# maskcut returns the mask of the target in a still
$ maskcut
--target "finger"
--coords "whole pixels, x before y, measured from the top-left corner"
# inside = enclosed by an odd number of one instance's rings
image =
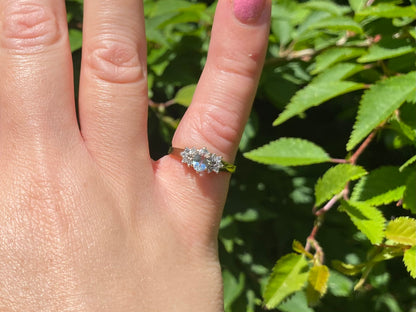
[[[261,71],[266,50],[268,36],[270,8],[267,0],[234,0],[234,4],[230,1],[219,1],[212,33],[212,37],[207,62],[200,80],[191,105],[181,122],[175,134],[173,141],[173,146],[182,147],[188,146],[207,147],[211,151],[223,156],[228,161],[233,160],[244,126],[249,114]]]
[[[231,162],[234,158],[244,126],[249,114],[261,71],[268,41],[270,12],[270,2],[266,0],[219,0],[212,32],[212,37],[207,62],[192,101],[174,136],[172,146],[181,148],[188,147],[207,147],[208,151],[221,155],[226,161]],[[157,172],[161,177],[161,189],[170,202],[180,202],[181,225],[189,232],[193,229],[211,240],[216,234],[228,187],[230,173],[204,173],[201,177],[175,157],[170,155],[157,162]],[[165,181],[175,181],[175,185],[167,185]]]
[[[81,69],[80,96],[80,109],[81,131],[88,148],[98,161],[110,168],[117,164],[117,168],[122,164],[128,164],[132,157],[148,158],[147,139],[147,112],[146,45],[142,1],[138,0],[90,0],[84,2],[84,22],[83,53]]]
[[[1,140],[15,143],[23,140],[21,144],[22,149],[29,148],[39,150],[47,150],[50,146],[69,147],[72,140],[79,139],[79,132],[75,113],[73,93],[72,62],[68,38],[65,5],[64,0],[47,0],[31,1],[21,0],[19,1],[0,1],[0,70],[1,74],[0,91],[0,132]]]

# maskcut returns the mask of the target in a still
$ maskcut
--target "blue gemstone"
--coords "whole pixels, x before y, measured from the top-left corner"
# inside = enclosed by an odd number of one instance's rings
[[[192,165],[194,169],[198,172],[202,172],[206,170],[207,168],[206,164],[203,162],[193,161]]]

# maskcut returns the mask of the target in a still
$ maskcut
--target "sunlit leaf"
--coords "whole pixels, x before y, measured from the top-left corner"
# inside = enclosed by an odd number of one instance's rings
[[[292,244],[292,249],[296,252],[300,254],[304,254],[307,257],[311,259],[313,258],[313,256],[310,252],[306,251],[304,247],[299,241],[295,240],[294,240]]]
[[[318,106],[331,99],[343,94],[364,88],[364,84],[347,81],[338,81],[329,80],[318,83],[311,83],[296,93],[284,110],[273,123],[274,127],[314,106]]]
[[[404,7],[402,6],[398,6],[393,3],[380,3],[376,5],[368,6],[366,8],[356,12],[356,16],[361,17],[370,16],[390,18],[401,17],[415,17],[416,9],[414,5]]]
[[[347,145],[347,150],[350,151],[373,130],[391,115],[394,111],[400,107],[411,93],[416,91],[416,72],[407,73],[409,74],[392,77],[377,83],[365,92],[360,103],[359,109],[352,133]]]
[[[70,28],[68,32],[69,32],[69,39],[71,50],[71,52],[73,52],[81,48],[82,46],[82,31],[78,29],[76,29]]]
[[[372,244],[377,244],[381,243],[384,237],[384,230],[386,221],[381,211],[374,207],[362,202],[342,201],[341,205],[340,210],[346,212],[356,227],[364,234],[365,234]]]
[[[416,245],[416,219],[411,218],[407,217],[398,217],[388,223],[385,234],[387,238],[396,242],[400,244],[405,244],[409,245],[414,246]]]
[[[351,7],[354,11],[360,11],[366,4],[366,0],[350,0],[348,1]]]
[[[353,276],[361,273],[363,269],[365,266],[365,264],[358,264],[356,265],[345,263],[341,261],[337,260],[333,260],[332,262],[332,266],[338,271],[344,274],[349,276]]]
[[[320,147],[306,140],[295,138],[282,138],[244,154],[245,157],[254,161],[265,164],[274,164],[286,166],[292,166],[305,165],[330,161],[330,158],[326,152]]]
[[[376,61],[397,57],[405,54],[414,52],[415,50],[414,46],[408,45],[410,46],[406,46],[395,48],[387,48],[377,45],[372,45],[369,49],[367,54],[364,55],[360,57],[357,61],[361,63],[373,62]]]
[[[182,88],[177,92],[175,97],[174,100],[177,103],[187,107],[191,104],[192,100],[196,87],[195,83],[191,85],[189,85]]]
[[[315,186],[315,206],[319,206],[333,196],[341,192],[344,188],[347,182],[358,179],[367,173],[364,168],[359,166],[355,166],[350,164],[340,164],[330,168],[318,181]]]
[[[314,0],[303,3],[302,7],[307,8],[313,10],[325,11],[330,13],[333,15],[337,16],[341,16],[351,11],[351,9],[347,6],[341,6],[331,1],[319,0]]]
[[[336,63],[357,57],[362,55],[365,53],[365,49],[361,48],[347,47],[336,47],[327,50],[323,52],[316,57],[316,61],[314,67],[310,74],[316,74],[328,68]]]
[[[320,73],[315,77],[313,79],[311,83],[315,84],[322,83],[327,83],[331,81],[335,81],[344,80],[365,69],[364,65],[353,63],[338,63],[326,69]]]
[[[328,280],[330,275],[328,267],[324,265],[317,265],[313,267],[312,267],[309,273],[308,281],[311,286],[319,293],[321,297],[326,294]]]
[[[307,282],[309,269],[307,259],[302,255],[292,253],[281,257],[274,267],[268,283],[265,289],[264,296],[264,303],[267,308],[273,308],[280,304],[283,300],[293,293],[303,288]]]
[[[414,246],[411,248],[406,250],[403,257],[403,261],[408,271],[412,277],[412,278],[416,279],[416,246]]]
[[[351,18],[350,18],[346,16],[341,16],[343,17],[331,17],[324,19],[321,20],[309,26],[310,29],[315,29],[317,28],[335,30],[337,31],[342,30],[346,30],[354,32],[359,34],[363,33],[363,30],[361,26]]]
[[[413,156],[404,163],[399,169],[400,173],[401,172],[406,168],[412,164],[416,162],[416,155]]]
[[[355,186],[351,195],[351,200],[356,201],[362,201],[370,205],[377,205],[388,204],[392,202],[400,200],[403,196],[406,187],[407,173],[399,173],[398,167],[390,166],[384,166],[386,167],[381,167],[372,171],[367,175],[361,178],[359,182]]]
[[[373,263],[378,262],[389,260],[399,256],[403,256],[403,250],[402,246],[387,246],[383,247],[379,246],[375,246],[368,252],[368,256],[369,262]]]

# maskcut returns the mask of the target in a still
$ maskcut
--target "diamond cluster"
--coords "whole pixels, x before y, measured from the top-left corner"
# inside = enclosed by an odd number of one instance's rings
[[[188,165],[188,167],[192,166],[197,172],[201,173],[205,171],[209,172],[214,172],[218,173],[224,165],[222,161],[222,157],[217,155],[213,153],[209,153],[205,147],[201,149],[191,148],[185,148],[181,153],[182,158],[182,162]]]

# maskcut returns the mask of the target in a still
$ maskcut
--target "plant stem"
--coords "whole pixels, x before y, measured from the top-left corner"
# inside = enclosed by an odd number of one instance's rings
[[[157,107],[155,108],[162,107],[168,107],[176,103],[175,100],[171,99],[173,100],[169,100],[165,102],[159,103],[157,103],[151,100],[149,100],[149,106],[152,107]]]
[[[373,139],[374,139],[375,135],[378,130],[378,128],[375,129],[375,130],[370,133],[370,134],[359,147],[354,153],[349,160],[350,163],[355,165],[357,161],[358,158],[368,146]]]
[[[324,254],[323,250],[316,239],[316,236],[323,222],[324,216],[341,198],[348,199],[349,189],[349,181],[343,190],[339,193],[333,196],[321,209],[317,210],[317,206],[313,208],[313,212],[316,217],[316,220],[313,228],[306,241],[305,249],[308,253],[312,247],[316,250],[315,254],[319,261],[323,264]],[[349,159],[341,159],[331,158],[331,162],[336,163],[349,163],[355,165],[359,156],[360,156],[374,138],[378,130],[382,125],[381,126],[372,131],[358,148]]]
[[[346,163],[349,162],[345,159],[343,159],[331,158],[330,162],[331,161],[333,163],[342,163],[340,164],[344,163]]]
[[[344,196],[345,189],[340,193],[338,194],[333,197],[326,203],[324,207],[319,210],[315,212],[315,215],[319,217],[331,209],[340,198]]]

